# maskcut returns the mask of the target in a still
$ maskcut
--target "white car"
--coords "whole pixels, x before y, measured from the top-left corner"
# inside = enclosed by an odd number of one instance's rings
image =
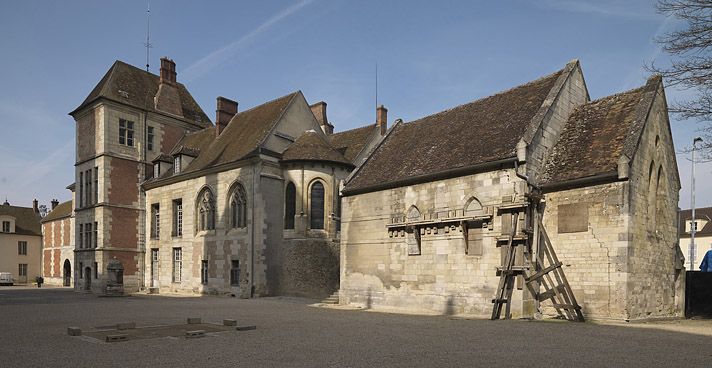
[[[7,285],[11,286],[14,284],[14,280],[11,273],[7,272],[0,272],[0,285]]]

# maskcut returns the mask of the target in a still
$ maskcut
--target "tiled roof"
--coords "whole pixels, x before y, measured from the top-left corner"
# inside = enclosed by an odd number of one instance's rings
[[[301,92],[297,91],[242,112],[235,115],[217,138],[215,136],[215,126],[195,132],[186,134],[176,145],[176,149],[191,149],[200,153],[187,167],[182,168],[180,175],[198,171],[212,167],[236,161],[243,158],[256,151],[264,142],[290,104]],[[160,178],[150,181],[160,180],[170,176],[169,173],[163,173]]]
[[[363,149],[367,145],[369,137],[371,137],[378,128],[376,124],[372,124],[366,126],[332,134],[327,136],[327,138],[332,146],[343,153],[344,157],[356,165],[354,161],[356,157]]]
[[[712,207],[705,207],[701,208],[695,208],[695,216],[696,220],[701,219],[708,221],[703,227],[695,232],[696,236],[703,237],[712,236]],[[679,234],[681,238],[690,238],[691,236],[690,232],[686,232],[686,222],[692,219],[691,209],[686,209],[679,212],[680,219]]]
[[[41,220],[42,223],[67,217],[71,216],[72,210],[72,201],[70,200],[59,204]]]
[[[293,161],[322,161],[340,163],[353,167],[352,162],[341,153],[329,144],[323,134],[311,130],[304,133],[291,145],[283,153],[282,161],[286,162]]]
[[[644,101],[645,93],[657,90],[659,79],[652,78],[645,86],[589,102],[574,109],[563,129],[557,142],[552,149],[542,176],[542,184],[551,184],[616,172],[618,159],[628,151],[633,152],[644,123],[649,105],[652,101]],[[626,145],[634,145],[628,150]]]
[[[21,207],[9,205],[0,205],[0,215],[7,215],[15,217],[15,234],[22,235],[42,236],[41,230],[40,219],[39,213],[37,213],[30,207]]]
[[[481,99],[408,123],[395,125],[384,140],[347,184],[344,192],[364,192],[369,188],[394,186],[399,182],[470,167],[516,156],[516,145],[526,132],[535,116],[564,70],[562,70],[528,83],[488,97]]]
[[[159,83],[159,76],[117,60],[85,99],[80,106],[69,114],[73,114],[100,98],[104,98],[138,108],[156,112],[160,112],[155,109],[154,97],[158,91]],[[183,117],[185,121],[200,127],[210,127],[212,123],[182,83],[177,83]]]

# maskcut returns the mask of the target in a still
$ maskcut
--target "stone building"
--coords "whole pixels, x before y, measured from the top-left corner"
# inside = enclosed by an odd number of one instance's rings
[[[585,316],[628,320],[681,316],[685,276],[679,261],[676,231],[676,208],[680,185],[661,78],[653,77],[642,87],[591,102],[578,60],[572,62],[557,72],[503,92],[408,123],[396,122],[365,162],[349,177],[343,190],[340,302],[376,308],[455,314],[490,315],[503,259],[502,237],[516,229],[515,238],[526,241],[532,229],[521,226],[532,223],[519,208],[533,208],[532,216],[541,221]],[[514,316],[532,316],[538,311],[545,314],[553,312],[537,290],[533,296],[519,279],[511,304]],[[541,203],[534,203],[529,199],[542,197]]]
[[[74,216],[72,200],[60,203],[56,200],[51,201],[51,211],[41,220],[43,237],[42,248],[42,274],[44,281],[47,285],[64,286],[73,286],[74,264]]]
[[[184,86],[176,81],[175,62],[164,57],[161,61],[160,77],[117,60],[82,103],[70,113],[76,123],[75,201],[73,202],[75,215],[75,289],[101,293],[107,292],[107,282],[122,283],[126,292],[138,291],[144,286],[145,222],[145,196],[139,184],[153,175],[153,160],[171,149],[184,134],[211,126],[211,122]],[[117,279],[118,274],[109,275],[107,271],[110,262],[124,269],[121,279]]]
[[[13,276],[14,282],[20,284],[31,283],[35,281],[35,277],[40,276],[41,272],[42,230],[40,224],[40,217],[37,199],[33,201],[33,207],[12,206],[7,200],[0,206],[0,272],[10,272]]]
[[[691,231],[693,226],[691,209],[681,210],[679,213],[679,229],[680,245],[683,255],[687,258],[685,264],[687,269],[693,271],[699,271],[701,263],[707,251],[712,249],[712,207],[705,207],[701,208],[696,208],[695,219],[695,246],[691,247]]]
[[[216,119],[214,126],[177,78],[174,61],[162,58],[160,77],[118,61],[111,68],[82,104],[71,114],[77,122],[77,141],[75,219],[76,289],[104,293],[113,291],[134,292],[145,288],[160,293],[232,294],[241,296],[282,295],[325,296],[338,289],[340,205],[339,189],[353,168],[364,159],[386,131],[387,111],[384,107],[377,108],[377,123],[335,134],[326,114],[326,103],[308,104],[300,91],[295,92],[241,112],[236,102],[223,97],[217,99]]]
[[[237,102],[218,97],[215,126],[185,135],[168,154],[154,161],[156,177],[144,183],[148,214],[146,228],[151,229],[146,248],[150,255],[146,258],[147,284],[159,292],[229,294],[245,297],[271,295],[289,295],[323,297],[338,289],[339,266],[340,186],[356,165],[385,133],[386,109],[379,108],[379,123],[335,134],[326,116],[326,104],[322,102],[309,106],[302,93],[298,91],[239,113]]]

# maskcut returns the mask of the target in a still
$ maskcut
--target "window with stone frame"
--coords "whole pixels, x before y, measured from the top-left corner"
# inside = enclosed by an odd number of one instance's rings
[[[325,202],[324,199],[325,195],[324,186],[320,181],[316,181],[311,187],[310,192],[310,229],[324,229],[324,217],[325,211],[324,206]]]
[[[284,225],[285,229],[295,229],[296,202],[296,190],[295,185],[291,182],[289,182],[286,187],[285,192],[285,212]]]
[[[201,263],[201,284],[206,285],[208,282],[208,260],[202,260]]]
[[[173,253],[172,276],[172,283],[180,283],[182,279],[182,248],[173,248]]]
[[[27,277],[28,271],[28,265],[26,264],[19,264],[18,267],[18,275],[21,277]]]
[[[95,167],[94,170],[94,177],[93,196],[93,203],[98,203],[98,178],[99,174],[98,171],[98,167]]]
[[[233,286],[239,286],[240,278],[240,269],[239,260],[232,260],[231,262],[230,277],[230,284]]]
[[[18,255],[27,255],[27,241],[18,241]]]
[[[85,231],[84,233],[85,239],[85,244],[86,248],[93,248],[92,239],[92,225],[91,223],[87,223],[84,227]]]
[[[149,151],[153,151],[154,137],[154,127],[150,126],[148,126],[147,129],[147,141],[146,146]]]
[[[204,188],[200,193],[198,197],[196,214],[197,213],[198,218],[197,225],[197,231],[211,230],[215,230],[215,204],[213,192],[208,188]]]
[[[93,231],[93,244],[94,248],[97,248],[98,246],[98,222],[94,222]]]
[[[79,249],[83,249],[84,247],[84,229],[83,224],[79,224],[78,237]]]
[[[416,226],[410,225],[406,225],[406,240],[408,255],[421,255],[421,238],[420,229]],[[415,222],[421,219],[421,214],[416,206],[411,206],[408,211],[406,215],[406,223],[410,223]]]
[[[151,239],[160,239],[160,206],[157,202],[151,205]]]
[[[172,236],[177,237],[181,237],[183,228],[183,216],[182,199],[174,199],[173,202],[173,225]]]
[[[246,219],[247,221],[247,196],[244,188],[239,182],[233,185],[229,199],[229,206],[230,224],[232,228],[246,228],[247,226]]]
[[[135,122],[123,119],[119,119],[119,144],[125,145],[130,147],[134,147],[134,123]]]
[[[2,221],[2,232],[7,233],[11,232],[10,231],[11,226],[10,221]]]
[[[82,208],[84,205],[84,172],[80,172],[79,181],[78,191],[79,203],[79,208]]]

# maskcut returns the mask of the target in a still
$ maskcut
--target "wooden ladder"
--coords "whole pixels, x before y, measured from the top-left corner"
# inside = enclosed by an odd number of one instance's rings
[[[520,239],[517,235],[517,230],[519,213],[515,212],[512,216],[511,233],[504,238],[506,242],[504,251],[505,257],[500,273],[500,279],[493,303],[492,320],[501,319],[504,308],[504,319],[511,319],[511,300],[517,275],[523,275],[526,287],[539,303],[550,299],[560,317],[572,321],[584,322],[584,317],[567,280],[562,268],[562,264],[558,259],[543,226],[535,205],[528,207],[526,214],[528,223],[532,224],[532,227],[524,230],[533,236]],[[516,266],[517,247],[523,248],[521,266]],[[530,254],[529,249],[536,249],[534,257]],[[532,267],[529,260],[533,258],[535,263]],[[544,291],[540,292],[542,286]]]

